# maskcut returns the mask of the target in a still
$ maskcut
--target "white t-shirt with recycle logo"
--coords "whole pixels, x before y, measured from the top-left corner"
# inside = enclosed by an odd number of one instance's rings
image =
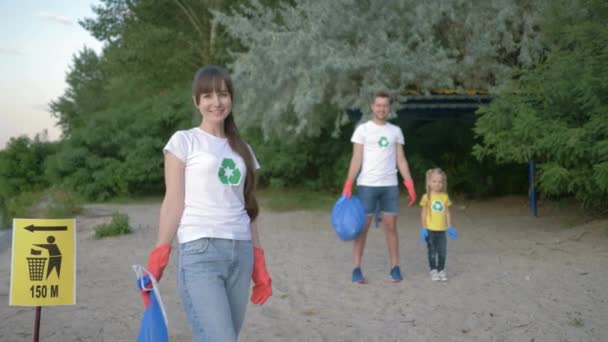
[[[185,164],[185,205],[177,233],[178,242],[183,243],[203,238],[217,238],[239,240],[251,240],[250,219],[245,209],[244,190],[246,167],[243,159],[231,149],[226,138],[220,138],[207,133],[197,127],[188,130],[176,131],[162,151],[170,152]],[[259,169],[259,164],[251,148],[248,146],[252,154],[255,168]]]
[[[363,159],[360,173],[357,179],[357,184],[364,186],[394,186],[398,185],[397,172],[397,165],[396,144],[404,145],[404,137],[401,128],[397,126],[387,122],[383,125],[379,125],[370,120],[365,123],[358,126],[355,130],[351,139],[351,142],[363,145]]]

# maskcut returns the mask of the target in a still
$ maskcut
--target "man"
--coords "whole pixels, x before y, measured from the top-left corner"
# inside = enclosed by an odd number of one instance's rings
[[[402,278],[399,266],[399,244],[396,226],[396,219],[398,212],[398,204],[399,190],[397,174],[397,168],[403,179],[410,198],[409,207],[413,204],[416,198],[413,182],[403,148],[404,138],[401,129],[387,121],[391,108],[391,99],[388,93],[384,92],[374,93],[371,109],[373,115],[372,119],[357,127],[351,139],[353,143],[353,153],[342,194],[350,198],[355,177],[359,174],[357,181],[358,195],[365,209],[367,218],[364,229],[354,243],[353,253],[354,259],[354,268],[352,276],[352,281],[360,284],[365,282],[361,269],[361,261],[369,228],[377,207],[382,215],[382,220],[391,264],[390,273],[393,282],[400,282]]]

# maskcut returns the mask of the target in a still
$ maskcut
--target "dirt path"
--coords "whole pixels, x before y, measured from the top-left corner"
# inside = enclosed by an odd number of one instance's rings
[[[462,238],[448,242],[448,283],[431,283],[428,274],[425,248],[418,240],[419,209],[402,207],[398,222],[401,245],[401,264],[407,280],[397,285],[389,282],[387,253],[382,232],[376,228],[370,233],[362,267],[370,283],[366,285],[350,284],[351,244],[339,242],[330,227],[328,212],[262,213],[260,225],[269,268],[273,277],[274,295],[263,307],[249,306],[241,341],[572,341],[608,341],[608,292],[605,287],[608,282],[608,220],[574,225],[578,218],[566,211],[540,208],[541,218],[531,218],[523,198],[504,198],[485,202],[455,203],[453,217]],[[88,205],[88,214],[78,218],[77,305],[43,308],[41,341],[135,341],[143,307],[135,287],[131,263],[146,263],[148,249],[154,244],[159,204],[136,205]],[[32,341],[34,308],[8,306],[10,271],[10,247],[0,253],[0,341]],[[190,341],[190,332],[177,295],[174,264],[176,257],[172,254],[172,263],[165,273],[161,287],[170,322],[171,341]],[[135,231],[132,235],[96,240],[92,238],[92,226],[109,221],[109,217],[115,209],[129,214]]]

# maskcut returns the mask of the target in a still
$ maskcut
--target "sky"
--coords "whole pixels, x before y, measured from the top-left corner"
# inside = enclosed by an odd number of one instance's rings
[[[6,144],[11,137],[26,135],[32,138],[47,129],[49,140],[60,139],[61,133],[56,120],[49,111],[49,103],[65,93],[66,86],[65,78],[74,56],[86,46],[100,53],[103,45],[78,24],[78,20],[95,17],[91,5],[99,5],[99,1],[87,0],[0,0],[0,150],[5,148]]]

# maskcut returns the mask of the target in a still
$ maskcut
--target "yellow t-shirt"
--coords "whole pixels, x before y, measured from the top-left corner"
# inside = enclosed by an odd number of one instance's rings
[[[429,196],[426,194],[423,195],[419,205],[427,208],[425,221],[427,229],[435,231],[445,231],[448,226],[447,222],[446,207],[451,206],[451,202],[448,195],[446,193],[442,193],[438,194],[432,194]]]

